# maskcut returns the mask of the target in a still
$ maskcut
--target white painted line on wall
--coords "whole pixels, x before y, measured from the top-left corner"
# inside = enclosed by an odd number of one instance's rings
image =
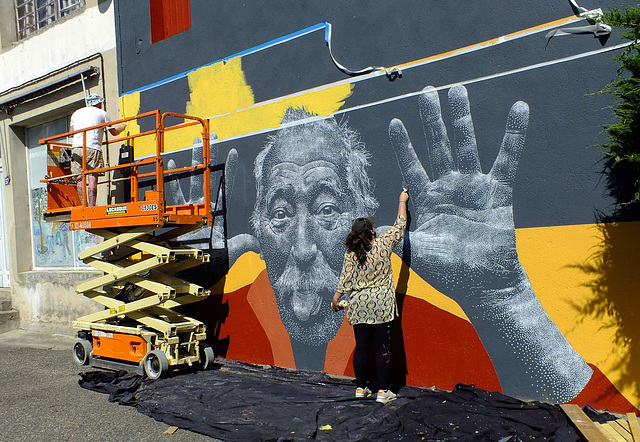
[[[458,84],[466,85],[512,75],[572,61],[605,53],[622,49],[633,43],[631,41],[613,46],[557,59],[526,66],[519,68],[448,84],[435,87],[436,90],[444,90]],[[229,137],[223,140],[216,140],[212,143],[222,143],[226,142],[275,131],[283,128],[305,124],[316,121],[334,117],[334,116],[388,103],[420,95],[423,91],[416,91],[376,101],[339,110],[332,114],[327,116],[320,116],[298,120],[272,128],[268,128],[240,135]],[[211,119],[243,111],[294,96],[302,95],[316,89],[314,89],[293,94],[281,97],[277,99],[258,103],[250,107],[225,114],[208,117]]]
[[[417,67],[496,46],[500,44],[508,42],[583,20],[583,17],[570,16],[564,18],[538,25],[488,40],[421,59],[405,63],[393,67],[405,70]],[[230,56],[224,57],[199,67],[188,70],[156,82],[140,87],[122,94],[124,96],[153,89],[186,77],[191,73],[205,67],[220,63],[224,63],[233,58],[245,56],[285,43],[319,30],[325,30],[325,42],[327,38],[326,33],[331,25],[325,21],[318,24],[278,38]],[[305,93],[345,84],[352,84],[387,74],[383,69],[373,72],[304,91]],[[287,96],[295,96],[300,94],[298,93]],[[268,100],[260,103],[268,103]],[[393,69],[390,66],[387,70]],[[241,110],[252,108],[248,107]]]

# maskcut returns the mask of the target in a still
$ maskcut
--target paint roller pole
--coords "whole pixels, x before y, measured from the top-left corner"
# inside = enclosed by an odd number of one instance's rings
[[[112,182],[111,175],[114,171],[106,171],[107,181],[107,204],[112,204],[112,187],[111,189]],[[107,167],[111,166],[110,162],[109,147],[109,131],[105,129],[106,150],[105,148],[106,163]],[[104,109],[107,113],[106,102],[106,98],[104,104]]]
[[[84,73],[80,73],[83,90],[83,93],[85,102],[85,106],[88,106],[87,95],[87,94],[84,77]]]
[[[7,173],[4,179],[5,186],[10,184],[10,174],[8,166],[7,157],[7,152],[5,148],[3,129],[5,128],[3,124],[0,128],[0,145],[1,153],[3,161],[3,173]]]

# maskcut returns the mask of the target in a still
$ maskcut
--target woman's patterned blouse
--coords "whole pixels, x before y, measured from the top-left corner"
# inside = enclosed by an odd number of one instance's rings
[[[406,225],[406,220],[405,216],[399,216],[394,223],[393,227],[379,237],[375,238],[371,249],[368,253],[364,266],[359,265],[355,253],[347,251],[344,258],[343,267],[338,283],[337,291],[344,293],[351,292],[348,303],[347,318],[350,324],[378,324],[392,321],[397,315],[397,308],[391,263],[391,254],[394,247],[403,237]]]

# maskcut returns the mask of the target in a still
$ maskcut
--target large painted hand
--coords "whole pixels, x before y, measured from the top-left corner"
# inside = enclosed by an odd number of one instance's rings
[[[193,247],[202,249],[215,248],[220,249],[225,247],[225,239],[224,216],[218,214],[214,220],[213,228],[206,227],[193,231],[177,239]],[[195,204],[204,202],[204,174],[195,174],[190,177],[189,184],[189,193],[187,198],[178,179],[169,181],[169,185],[174,204]],[[258,251],[257,241],[252,235],[243,234],[229,239],[227,243],[229,258],[229,265],[232,265],[239,256],[248,251]],[[224,184],[224,191],[227,204],[224,208],[228,210],[237,168],[238,154],[235,149],[231,149],[227,155],[225,163]],[[201,138],[197,138],[193,141],[191,166],[196,166],[202,164],[202,156],[203,147]],[[210,198],[214,205],[213,210],[221,210],[223,206],[223,191],[220,187],[216,198]],[[178,168],[172,158],[166,166],[170,170]],[[219,157],[213,143],[214,150],[213,156],[214,160]],[[210,138],[214,142],[217,138],[213,132]],[[212,193],[216,187],[214,181],[211,186]]]
[[[412,216],[417,229],[411,234],[411,267],[438,290],[464,305],[473,300],[467,299],[479,294],[476,289],[499,289],[518,282],[521,275],[521,268],[517,257],[512,209],[512,185],[528,127],[529,109],[526,103],[518,102],[513,105],[507,117],[506,131],[497,157],[489,173],[481,171],[467,92],[463,86],[455,86],[448,92],[453,122],[452,126],[453,144],[449,139],[443,120],[437,91],[430,87],[425,88],[419,98],[419,108],[428,147],[427,154],[431,168],[431,178],[420,162],[402,122],[396,119],[390,122],[390,137],[405,182],[408,187],[415,210]]]
[[[415,209],[413,218],[417,226],[403,247],[410,247],[411,267],[436,289],[458,302],[471,321],[494,365],[504,392],[522,398],[562,402],[572,399],[582,390],[592,374],[592,370],[572,347],[544,310],[532,289],[529,279],[518,259],[512,210],[512,188],[528,125],[529,109],[525,102],[516,102],[508,113],[505,134],[496,159],[490,171],[485,174],[481,170],[467,92],[463,86],[455,86],[448,92],[453,122],[451,143],[443,120],[437,91],[430,87],[425,88],[419,99],[419,108],[427,144],[427,155],[431,168],[430,177],[415,152],[403,123],[399,119],[390,122],[390,137],[405,182],[409,189]]]

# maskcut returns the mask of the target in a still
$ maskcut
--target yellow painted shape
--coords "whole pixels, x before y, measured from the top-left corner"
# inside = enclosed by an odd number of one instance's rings
[[[343,106],[345,99],[351,95],[353,85],[349,84],[330,86],[325,89],[311,91],[304,94],[291,96],[277,100],[243,109],[224,115],[212,117],[210,121],[212,131],[217,133],[219,139],[223,140],[230,137],[267,129],[274,129],[279,127],[285,112],[289,107],[300,108],[304,107],[308,111],[319,116],[330,116]]]
[[[588,225],[547,227],[520,229],[516,230],[517,247],[520,260],[529,277],[535,293],[547,312],[576,349],[590,362],[600,363],[599,348],[611,345],[611,336],[609,332],[602,336],[602,331],[598,334],[599,321],[591,321],[576,316],[570,304],[584,305],[592,294],[586,285],[587,279],[582,271],[574,266],[582,264],[593,253],[599,242],[598,233],[594,225]],[[581,336],[585,327],[588,331],[590,344],[580,349]],[[578,328],[577,321],[582,321]]]
[[[121,118],[125,118],[132,117],[139,114],[141,110],[141,92],[135,92],[130,94],[124,95],[119,98],[119,105]],[[156,150],[156,139],[155,134],[137,138],[132,140],[134,147],[134,157],[138,158],[155,154]],[[139,121],[134,119],[126,122],[126,127],[125,134],[132,135],[136,135],[141,133]],[[151,121],[151,127],[155,127],[155,115],[146,117],[147,122]]]
[[[188,74],[188,80],[190,91],[190,99],[186,105],[186,114],[210,119],[210,131],[215,133],[220,140],[266,129],[274,129],[279,127],[283,116],[288,107],[304,107],[310,112],[319,116],[330,116],[342,107],[345,99],[351,95],[353,85],[348,84],[337,85],[262,103],[255,104],[252,88],[248,85],[243,71],[240,57],[229,60],[226,64],[221,62],[203,67]],[[185,129],[165,133],[165,152],[190,146],[196,138],[201,137],[201,130],[198,125]],[[136,145],[137,155],[147,155],[153,152],[153,146],[138,149]]]
[[[230,293],[249,285],[255,281],[259,274],[265,270],[265,264],[258,254],[251,252],[247,252],[238,258],[225,277],[211,289],[213,293]]]
[[[255,103],[253,92],[251,88],[246,82],[246,78],[242,69],[241,58],[239,57],[230,60],[226,63],[219,62],[199,69],[188,74],[188,80],[191,93],[190,100],[186,105],[186,114],[208,116],[230,112],[250,106]]]
[[[220,140],[252,132],[279,127],[283,116],[288,107],[305,107],[309,112],[322,116],[330,115],[341,109],[345,99],[351,95],[353,85],[347,84],[329,87],[262,103],[256,105],[251,87],[247,84],[240,57],[230,60],[225,64],[220,62],[200,69],[189,74],[189,84],[191,92],[191,99],[187,106],[187,113],[194,115],[208,115],[210,119],[211,131],[216,133]]]
[[[125,118],[137,115],[140,111],[140,92],[135,92],[130,94],[121,96],[119,99],[119,109],[121,118]],[[132,120],[126,123],[126,133],[133,135],[140,134],[140,126],[136,120]],[[155,150],[155,146],[153,150]]]
[[[242,69],[241,57],[230,59],[227,63],[220,62],[205,66],[188,74],[188,81],[190,92],[189,100],[186,104],[185,109],[186,114],[206,118],[212,115],[222,114],[248,107],[255,103],[253,91],[247,83],[246,78]],[[195,126],[184,130],[170,132],[165,135],[165,152],[191,145],[194,139],[201,136],[201,129]],[[209,128],[211,132],[215,132],[220,139],[222,135],[213,128]],[[243,128],[248,132],[251,128]]]
[[[637,289],[640,285],[640,272],[633,268],[625,268],[624,261],[629,262],[637,253],[640,234],[640,222],[600,226],[594,224],[520,229],[516,231],[518,253],[522,264],[530,278],[534,291],[546,311],[576,351],[588,362],[596,365],[629,401],[637,407],[640,403],[637,380],[630,384],[627,379],[640,379],[640,367],[626,363],[629,353],[629,346],[624,342],[616,341],[616,333],[621,331],[617,317],[626,310],[637,308]],[[597,312],[588,311],[595,298],[600,300],[601,309]],[[616,256],[612,257],[604,254],[615,240]],[[640,324],[635,324],[635,330],[626,330],[633,336],[638,336]],[[593,285],[597,280],[604,284],[598,287]]]

